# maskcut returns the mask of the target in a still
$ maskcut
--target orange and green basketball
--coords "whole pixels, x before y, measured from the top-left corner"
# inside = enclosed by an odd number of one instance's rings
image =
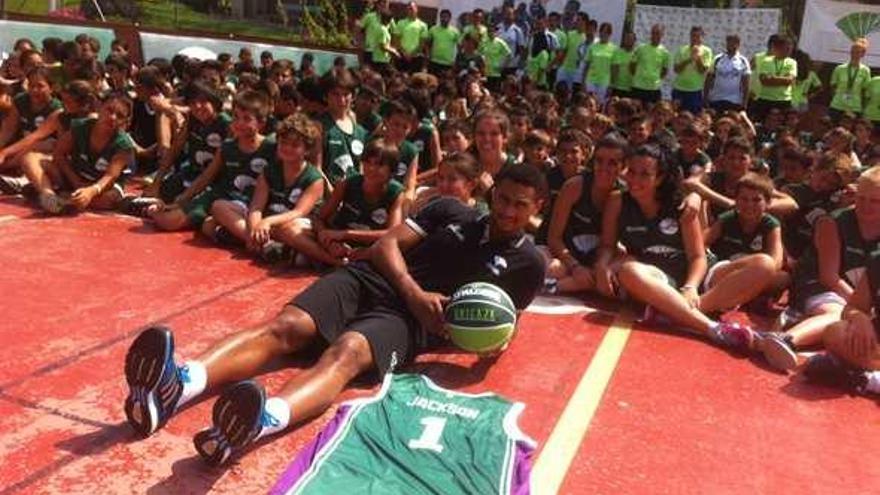
[[[452,341],[460,348],[469,352],[482,353],[497,351],[503,349],[513,336],[516,320],[516,309],[514,303],[505,291],[492,284],[481,282],[473,282],[460,287],[452,296],[445,310],[445,324]]]

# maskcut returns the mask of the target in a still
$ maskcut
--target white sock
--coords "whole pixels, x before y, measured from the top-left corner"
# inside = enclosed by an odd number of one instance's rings
[[[290,420],[290,407],[287,402],[280,398],[276,397],[267,398],[264,408],[264,412],[269,418],[268,424],[264,421],[263,427],[257,439],[277,433],[287,428]]]
[[[207,381],[207,374],[205,366],[201,362],[195,361],[189,361],[180,367],[180,374],[183,380],[183,391],[177,406],[179,408],[201,394],[206,389]]]
[[[867,379],[867,383],[865,389],[866,391],[877,394],[880,394],[880,370],[873,371],[866,371]]]

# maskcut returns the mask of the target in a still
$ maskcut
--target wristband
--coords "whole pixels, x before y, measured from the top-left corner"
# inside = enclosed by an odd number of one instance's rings
[[[696,290],[696,286],[692,285],[684,285],[679,288],[680,291],[691,290]]]

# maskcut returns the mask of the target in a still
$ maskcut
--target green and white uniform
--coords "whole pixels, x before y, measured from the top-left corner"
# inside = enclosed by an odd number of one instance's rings
[[[502,494],[527,493],[529,480],[528,457],[537,445],[518,429],[517,420],[524,407],[492,393],[468,394],[441,388],[424,376],[409,374],[394,375],[388,374],[375,397],[346,402],[316,439],[303,449],[269,493],[273,495],[358,493],[363,494]]]
[[[430,146],[433,141],[433,136],[435,128],[433,121],[429,116],[420,120],[418,127],[411,137],[409,142],[413,143],[418,154],[418,173],[423,173],[433,168]]]
[[[755,231],[750,233],[744,232],[735,210],[730,210],[721,214],[716,221],[721,224],[721,235],[711,247],[712,251],[721,260],[728,260],[732,261],[745,256],[753,254],[763,253],[770,233],[774,230],[780,228],[780,221],[770,214],[764,214]]]
[[[133,154],[135,149],[133,139],[125,132],[120,130],[108,142],[104,149],[94,152],[90,146],[90,135],[98,119],[90,116],[89,118],[77,119],[71,122],[70,129],[74,142],[74,148],[71,154],[71,165],[73,170],[77,175],[85,180],[93,183],[100,179],[106,172],[114,156],[120,153]],[[120,176],[113,185],[121,194],[122,190],[123,176]]]
[[[279,160],[273,160],[264,169],[263,174],[269,187],[269,196],[265,214],[272,215],[285,213],[294,209],[303,193],[314,183],[323,180],[319,170],[311,164],[306,163],[300,173],[290,185],[286,184],[283,167]]]
[[[880,76],[872,78],[866,85],[865,92],[866,100],[864,110],[864,117],[876,124],[880,123]]]
[[[402,183],[405,179],[409,166],[414,159],[418,161],[420,151],[414,143],[408,140],[404,140],[398,147],[398,162],[395,168],[392,172],[392,178]]]
[[[28,93],[24,92],[19,94],[14,97],[13,102],[19,114],[19,137],[26,136],[38,128],[46,119],[52,113],[63,108],[61,101],[55,98],[51,99],[46,106],[39,110],[33,109],[30,97]]]
[[[320,120],[323,127],[324,136],[323,155],[323,169],[332,185],[342,180],[360,173],[360,158],[363,153],[368,136],[366,130],[358,124],[354,124],[353,133],[348,133],[341,129],[329,114],[325,114]]]
[[[387,228],[387,224],[391,207],[396,199],[404,190],[403,185],[395,180],[390,180],[382,197],[376,202],[368,201],[364,193],[364,177],[359,175],[345,180],[345,193],[338,211],[333,217],[331,224],[333,228],[339,229],[362,230],[379,230]]]
[[[814,225],[817,219],[827,214],[834,209],[830,194],[821,194],[816,192],[806,184],[800,183],[787,185],[784,191],[794,199],[798,206],[798,211],[785,219],[783,231],[783,242],[788,253],[795,258],[799,258],[806,248],[813,245],[813,239]]]
[[[859,229],[854,208],[850,207],[833,211],[830,216],[836,224],[840,245],[839,266],[838,275],[852,287],[857,286],[860,279],[865,273],[866,256],[877,243],[869,243],[864,240]],[[799,310],[808,310],[809,301],[816,296],[833,291],[821,283],[819,276],[819,258],[815,247],[812,242],[796,266],[792,278],[793,306]],[[841,297],[840,302],[845,304]]]
[[[184,159],[163,181],[160,193],[163,201],[170,202],[186,190],[211,163],[216,153],[228,136],[228,129],[232,119],[228,113],[221,113],[211,122],[205,125],[193,117],[190,118],[188,129],[188,136],[184,153]]]

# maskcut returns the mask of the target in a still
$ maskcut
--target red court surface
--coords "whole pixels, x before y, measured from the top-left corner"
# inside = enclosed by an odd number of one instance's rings
[[[128,343],[146,325],[161,323],[174,328],[179,360],[195,354],[220,335],[268,319],[315,277],[302,272],[267,269],[243,256],[211,246],[189,234],[158,234],[138,220],[114,215],[84,215],[74,218],[44,218],[16,199],[0,198],[0,289],[3,312],[0,355],[0,493],[152,493],[157,494],[264,493],[299,450],[329,420],[334,410],[261,445],[226,470],[204,468],[192,447],[191,436],[209,422],[212,397],[188,407],[152,438],[137,441],[126,425],[122,405],[126,392],[122,366]],[[516,342],[493,363],[451,349],[421,357],[409,371],[423,372],[443,386],[470,391],[493,391],[527,404],[520,426],[540,443],[533,492],[548,493],[557,485],[560,493],[878,493],[880,466],[874,454],[880,441],[880,410],[875,402],[800,384],[688,337],[625,327],[608,330],[616,315],[592,309],[563,315],[526,313]],[[271,391],[310,362],[308,357],[284,362],[261,378]],[[628,338],[615,356],[603,343],[614,330]],[[595,414],[574,408],[592,393],[598,404]],[[347,392],[343,398],[370,393],[374,386],[367,380]],[[589,381],[604,366],[610,377],[607,387]],[[571,451],[545,443],[552,435],[573,444]],[[582,385],[600,385],[583,395]],[[558,421],[568,407],[569,421]]]

